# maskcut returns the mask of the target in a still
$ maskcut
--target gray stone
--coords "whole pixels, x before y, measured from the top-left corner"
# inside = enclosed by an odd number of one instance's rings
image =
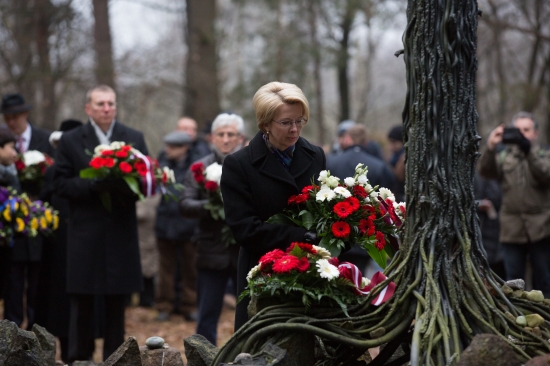
[[[141,355],[137,341],[135,337],[129,337],[117,350],[104,361],[103,366],[142,366]]]
[[[525,326],[527,325],[527,321],[525,316],[518,316],[515,321],[517,322],[515,323],[521,326]]]
[[[157,366],[161,365],[168,366],[185,366],[179,351],[171,347],[154,349],[149,349],[148,346],[143,346],[139,348],[141,353],[142,366]],[[189,366],[193,366],[190,362]]]
[[[522,290],[514,290],[511,295],[511,297],[516,298],[522,298],[524,295],[524,291]]]
[[[511,295],[514,290],[506,284],[501,287],[502,292],[507,296]]]
[[[234,361],[235,364],[244,363],[242,362],[250,361],[253,359],[252,355],[251,355],[248,353],[241,353],[237,355]]]
[[[183,340],[184,344],[185,351],[185,355],[187,359],[188,365],[197,366],[209,366],[212,362],[218,352],[218,348],[210,343],[203,335],[196,334]]]
[[[533,290],[531,291],[526,293],[526,298],[531,301],[538,302],[543,302],[544,298],[542,291],[537,290]]]
[[[525,281],[522,279],[513,279],[515,280],[510,280],[505,282],[505,284],[514,290],[524,290],[525,288]]]
[[[237,365],[262,366],[283,366],[290,365],[288,362],[288,355],[287,351],[269,342],[266,343],[261,351],[253,356],[240,358],[238,363],[236,359],[234,363],[227,364],[225,363],[220,364],[220,366]],[[313,363],[295,363],[296,366],[313,365]]]
[[[460,360],[456,366],[519,366],[523,363],[518,359],[514,350],[503,338],[492,334],[477,334],[472,340],[469,346],[464,350],[460,356]]]
[[[97,364],[91,361],[74,361],[72,364],[72,366],[97,366]]]
[[[56,347],[56,342],[55,337],[51,334],[44,328],[36,324],[34,324],[31,331],[35,334],[41,347],[44,357],[44,358],[48,365],[55,365]]]
[[[550,299],[544,299],[543,302],[543,304],[550,307]]]
[[[526,320],[528,326],[532,328],[537,327],[543,324],[544,324],[544,319],[541,315],[537,314],[529,314],[525,316]]]
[[[5,366],[51,366],[55,363],[47,363],[44,358],[44,354],[37,338],[33,332],[22,330],[13,322],[3,319],[0,323],[0,365]]]
[[[148,338],[145,343],[148,348],[149,346],[149,349],[156,349],[161,348],[163,347],[165,342],[163,338],[157,336],[153,336],[153,337]]]
[[[535,357],[528,361],[524,366],[545,366],[550,365],[550,354],[545,354],[547,355],[543,355]]]

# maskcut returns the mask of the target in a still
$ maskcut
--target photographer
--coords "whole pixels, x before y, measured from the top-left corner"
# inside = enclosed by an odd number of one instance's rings
[[[524,278],[527,253],[529,255],[533,271],[533,280],[534,288],[542,291],[546,297],[550,297],[550,152],[537,144],[539,132],[538,125],[531,113],[521,112],[512,117],[512,128],[501,125],[491,132],[487,141],[487,146],[480,159],[480,174],[487,179],[497,179],[501,184],[503,197],[500,215],[500,239],[502,246],[507,279]],[[507,148],[497,153],[495,147],[502,142]]]

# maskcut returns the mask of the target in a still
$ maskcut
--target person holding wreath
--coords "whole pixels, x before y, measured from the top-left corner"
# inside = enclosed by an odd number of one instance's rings
[[[238,262],[237,291],[239,295],[247,285],[246,277],[251,268],[255,266],[262,255],[277,248],[284,250],[294,241],[316,243],[316,234],[302,228],[286,225],[266,223],[267,219],[286,208],[288,197],[300,193],[301,189],[311,183],[311,178],[318,175],[326,166],[325,154],[320,147],[312,145],[300,135],[309,118],[309,107],[307,99],[300,88],[293,84],[278,82],[271,82],[261,87],[253,97],[253,105],[259,130],[248,146],[226,157],[223,166],[221,182],[221,192],[223,197],[226,220],[240,249]],[[248,321],[247,308],[250,299],[246,298],[237,304],[235,319],[235,331]]]

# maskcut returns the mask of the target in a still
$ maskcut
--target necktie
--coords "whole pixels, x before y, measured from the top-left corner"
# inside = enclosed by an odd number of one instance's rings
[[[23,136],[20,136],[18,140],[18,148],[20,153],[24,153],[25,151],[25,146],[24,144],[25,140]]]

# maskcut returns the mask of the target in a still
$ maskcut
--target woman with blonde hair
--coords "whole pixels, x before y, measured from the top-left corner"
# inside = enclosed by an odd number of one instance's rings
[[[240,294],[247,285],[246,277],[251,268],[255,266],[262,255],[277,248],[284,250],[293,242],[316,242],[316,234],[302,228],[286,225],[266,223],[267,219],[287,207],[287,201],[290,196],[300,193],[301,189],[310,184],[313,176],[317,177],[319,172],[325,169],[326,161],[324,153],[320,147],[312,145],[300,135],[309,118],[309,104],[301,89],[292,83],[272,82],[261,87],[252,98],[259,132],[252,139],[247,147],[227,157],[224,162],[221,183],[226,219],[236,241],[240,246],[237,281],[237,290]],[[245,299],[237,305],[235,324],[235,331],[248,320],[247,311],[249,299]]]

